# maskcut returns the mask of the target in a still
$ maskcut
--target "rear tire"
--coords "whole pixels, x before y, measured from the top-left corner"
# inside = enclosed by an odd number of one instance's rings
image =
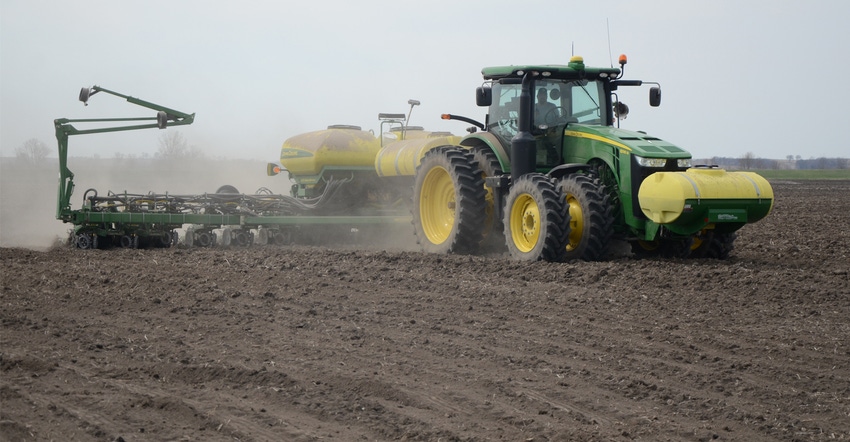
[[[131,235],[127,234],[129,235],[124,235],[120,237],[120,244],[122,248],[137,249],[139,244],[138,240],[138,236]]]
[[[520,177],[511,187],[506,199],[504,218],[504,233],[508,250],[512,258],[522,261],[533,261],[544,260],[552,262],[563,261],[566,255],[566,248],[569,232],[569,213],[566,203],[551,179],[542,174],[532,173]]]
[[[613,235],[613,226],[614,220],[610,203],[601,180],[594,175],[573,174],[561,179],[558,184],[559,189],[565,197],[569,212],[570,231],[567,245],[566,259],[570,260],[577,259],[588,261],[595,261],[603,259],[608,255],[610,241]]]
[[[78,233],[75,239],[75,243],[77,248],[85,250],[94,248],[93,245],[92,236],[87,233]]]
[[[198,247],[206,248],[214,246],[216,241],[215,235],[213,233],[206,231],[195,233],[194,242]]]
[[[691,238],[679,238],[675,239],[665,239],[652,241],[636,240],[631,242],[632,250],[636,258],[653,258],[658,257],[670,259],[687,259],[690,255],[692,242]]]
[[[427,152],[416,171],[412,210],[414,230],[418,242],[424,251],[435,253],[472,253],[476,251],[483,236],[484,225],[485,197],[486,193],[481,175],[473,165],[473,160],[466,150],[450,146],[443,146]]]
[[[289,245],[294,243],[293,232],[290,230],[281,229],[274,232],[272,239],[273,244],[280,246]]]
[[[157,246],[162,248],[166,248],[170,247],[173,241],[173,238],[170,231],[164,231],[163,232],[159,232],[157,244]]]
[[[501,218],[496,216],[496,207],[498,202],[495,199],[495,194],[492,189],[485,185],[485,217],[482,246],[485,251],[492,252],[505,252],[505,247],[504,226]],[[473,160],[477,162],[482,178],[492,177],[502,175],[503,171],[496,155],[489,147],[477,147],[470,150]]]
[[[231,244],[240,247],[246,247],[250,246],[253,242],[252,232],[241,229],[231,231]]]

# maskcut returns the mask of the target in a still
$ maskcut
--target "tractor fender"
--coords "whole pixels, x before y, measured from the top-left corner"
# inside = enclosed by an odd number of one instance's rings
[[[509,155],[496,136],[487,132],[479,132],[465,137],[461,140],[460,145],[466,148],[470,149],[481,146],[485,146],[491,150],[496,156],[504,173],[509,173],[511,164]]]

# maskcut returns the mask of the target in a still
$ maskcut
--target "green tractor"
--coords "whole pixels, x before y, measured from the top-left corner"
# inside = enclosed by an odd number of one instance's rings
[[[690,153],[668,142],[644,133],[619,129],[618,122],[629,110],[617,97],[619,87],[640,86],[647,82],[621,79],[627,59],[621,55],[619,68],[587,68],[581,57],[572,57],[568,65],[543,65],[488,67],[481,70],[486,83],[477,89],[477,105],[489,107],[484,124],[466,117],[445,114],[442,118],[464,121],[476,126],[456,144],[420,151],[420,160],[414,176],[413,222],[419,243],[428,251],[470,253],[504,244],[513,258],[523,260],[599,260],[608,257],[613,238],[629,241],[636,256],[728,258],[738,229],[769,214],[774,198],[770,183],[753,172],[730,172],[711,166],[692,166]],[[658,83],[650,83],[650,106],[660,105],[661,93]]]

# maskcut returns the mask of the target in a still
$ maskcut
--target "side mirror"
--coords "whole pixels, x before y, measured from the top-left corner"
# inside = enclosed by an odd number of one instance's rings
[[[484,107],[492,105],[492,89],[489,87],[484,86],[476,88],[476,102],[477,106]]]
[[[650,106],[655,107],[660,106],[661,102],[661,90],[659,86],[650,88],[649,96]]]

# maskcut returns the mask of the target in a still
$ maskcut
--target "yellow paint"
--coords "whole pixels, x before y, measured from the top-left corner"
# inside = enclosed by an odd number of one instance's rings
[[[620,149],[622,153],[631,152],[631,148],[624,144],[598,135],[590,134],[582,132],[569,130],[565,130],[564,135],[569,136],[580,138],[584,138],[602,142],[616,147]]]
[[[456,205],[454,184],[449,171],[442,167],[434,167],[428,171],[422,182],[419,212],[423,231],[428,241],[435,245],[439,245],[448,240],[454,228],[455,213],[454,209]]]
[[[298,135],[286,140],[282,147],[280,160],[282,165],[292,174],[296,176],[309,175],[317,175],[326,167],[332,166],[353,167],[371,166],[380,148],[380,141],[369,132],[352,129],[328,129]]]
[[[722,169],[703,169],[693,168],[683,172],[657,172],[646,178],[641,185],[638,194],[641,210],[651,220],[659,224],[673,223],[685,210],[686,200],[735,199],[766,200],[773,200],[774,195],[769,182],[759,175],[751,172],[728,172]]]
[[[541,228],[541,218],[539,206],[533,196],[527,193],[524,193],[517,196],[510,210],[509,226],[511,234],[511,239],[518,250],[524,253],[527,253],[533,250],[540,240]]]
[[[581,243],[583,232],[584,234],[584,215],[582,210],[580,201],[576,198],[574,194],[570,193],[566,195],[570,219],[569,220],[570,227],[569,240],[567,246],[567,250],[571,252],[577,249]]]
[[[462,138],[451,135],[428,138],[422,137],[408,138],[404,140],[392,142],[381,149],[374,161],[374,166],[379,176],[413,176],[417,167],[426,153],[433,148],[446,145],[457,145]]]

